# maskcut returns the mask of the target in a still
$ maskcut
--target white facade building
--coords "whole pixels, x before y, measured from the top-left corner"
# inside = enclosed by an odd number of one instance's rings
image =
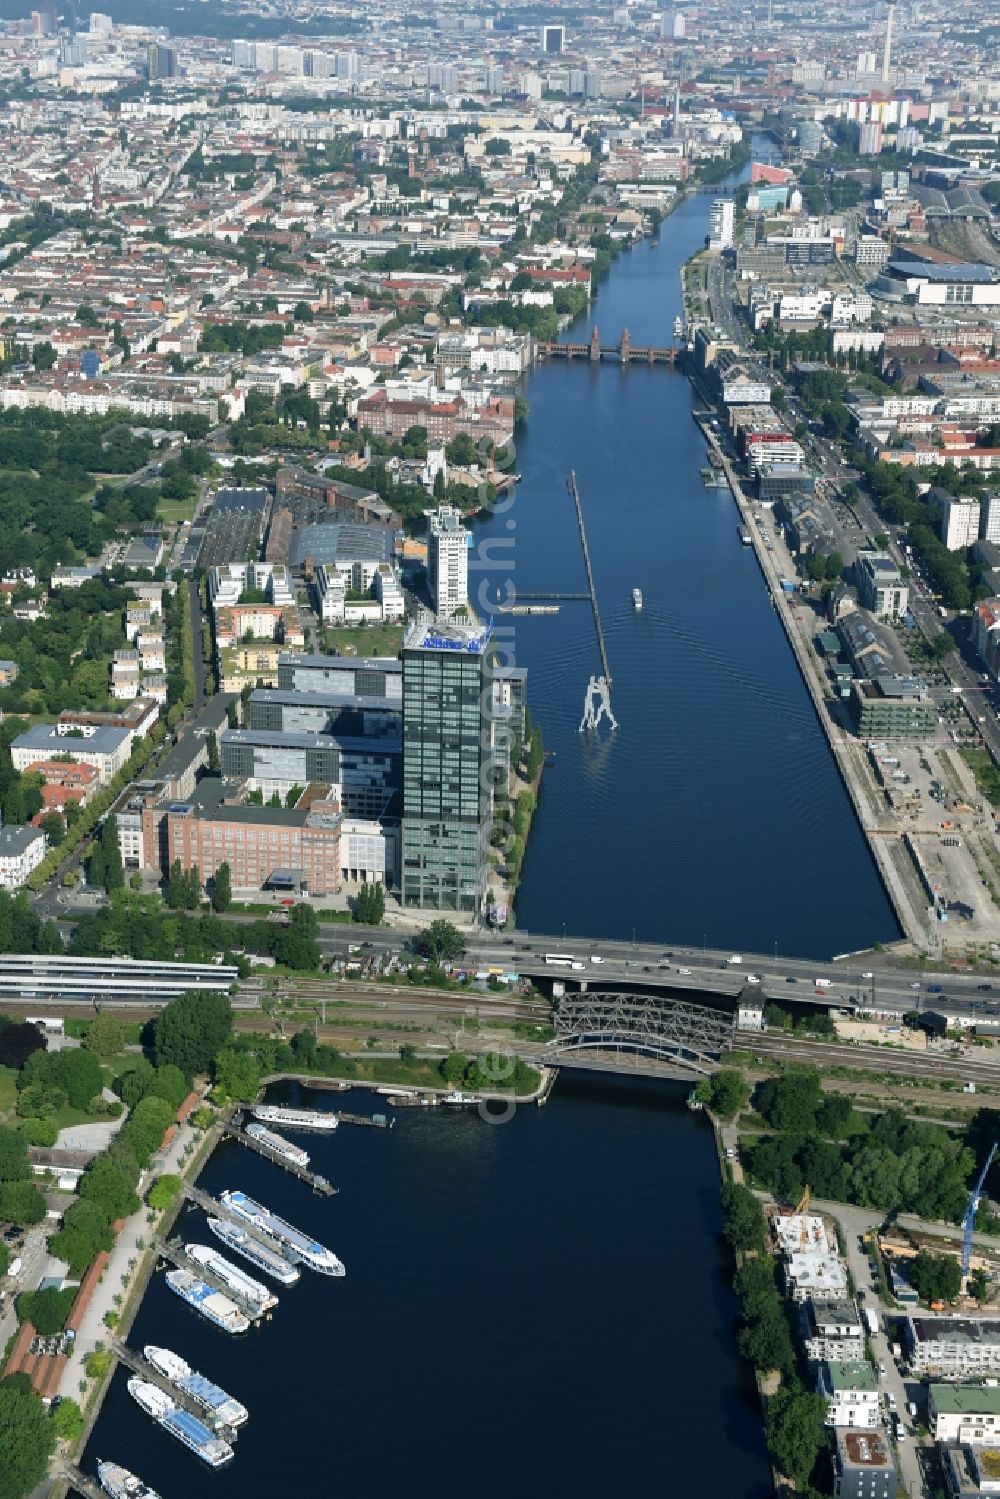
[[[41,863],[46,851],[46,836],[40,829],[29,824],[0,827],[0,887],[7,889],[17,889],[22,886],[32,871]]]
[[[942,495],[940,499],[941,511],[941,538],[947,550],[955,550],[969,546],[979,538],[980,516],[980,502],[975,499]]]
[[[718,198],[711,203],[709,217],[709,248],[713,250],[722,250],[732,246],[734,239],[734,225],[735,205],[732,199]]]
[[[468,533],[461,523],[461,513],[452,506],[442,506],[435,510],[424,511],[428,524],[428,552],[427,571],[432,602],[436,615],[441,618],[452,618],[458,610],[466,608],[468,603]]]
[[[820,1365],[816,1391],[827,1401],[826,1424],[837,1428],[874,1429],[880,1425],[879,1389],[876,1375],[870,1364],[860,1361],[848,1363],[826,1361]]]

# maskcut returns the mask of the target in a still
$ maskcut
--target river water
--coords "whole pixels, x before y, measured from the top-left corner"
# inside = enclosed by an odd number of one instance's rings
[[[472,578],[487,579],[489,599],[511,579],[519,591],[578,591],[586,587],[580,543],[566,477],[577,473],[613,678],[618,733],[578,734],[587,683],[600,664],[589,604],[565,603],[558,615],[516,619],[516,662],[529,668],[529,702],[556,757],[545,774],[516,904],[518,925],[526,930],[644,940],[821,957],[898,937],[895,918],[753,556],[739,541],[737,512],[729,491],[704,488],[705,443],[691,415],[697,401],[686,377],[667,368],[554,362],[538,368],[525,385],[531,415],[517,445],[517,468],[523,478],[510,508],[478,524]],[[634,345],[669,345],[680,306],[680,267],[705,240],[709,196],[690,197],[664,222],[658,242],[640,244],[617,261],[586,317],[564,336],[585,342],[595,322],[609,344],[628,326]],[[636,613],[630,598],[637,585],[646,605]],[[512,616],[497,616],[497,625],[510,629]]]
[[[170,1346],[249,1406],[231,1466],[213,1474],[138,1411],[119,1368],[81,1463],[92,1475],[98,1456],[125,1463],[168,1499],[266,1499],[305,1492],[377,1499],[475,1492],[479,1499],[543,1495],[669,1494],[711,1480],[730,1499],[759,1499],[771,1489],[755,1392],[735,1349],[731,1265],[719,1241],[718,1166],[711,1134],[676,1085],[563,1076],[545,1110],[522,1108],[503,1126],[443,1111],[399,1111],[392,1132],[347,1128],[306,1141],[315,1166],[342,1190],[326,1200],[231,1140],[218,1147],[199,1181],[211,1193],[239,1186],[329,1245],[348,1265],[343,1282],[304,1273],[263,1326],[234,1339],[196,1317],[154,1276],[128,1341]],[[565,475],[578,471],[611,657],[619,732],[582,739],[577,732],[586,680],[598,661],[588,606],[518,623],[517,659],[530,668],[530,701],[558,758],[545,776],[517,909],[522,927],[743,947],[822,955],[895,936],[895,923],[752,557],[740,544],[732,498],[701,485],[704,444],[691,417],[692,393],[685,379],[664,369],[550,366],[531,377],[529,428],[518,448],[521,483],[512,510],[478,527],[479,542],[514,537],[513,564],[485,568],[491,587],[512,575],[519,589],[580,590],[584,571]],[[708,198],[697,197],[666,220],[659,243],[626,254],[602,286],[593,314],[609,342],[627,324],[635,342],[669,343],[679,303],[679,267],[705,236]],[[197,1209],[181,1217],[184,1238],[214,1244]],[[346,1095],[337,1106],[371,1109],[370,1095]],[[646,609],[632,612],[631,588],[642,587]],[[331,1097],[310,1092],[305,1103],[333,1106]],[[271,1096],[300,1102],[292,1084]]]
[[[297,1286],[282,1290],[272,1320],[236,1339],[202,1320],[174,1297],[156,1272],[128,1342],[137,1349],[150,1342],[171,1348],[246,1404],[250,1412],[230,1466],[213,1473],[141,1413],[126,1391],[127,1370],[119,1368],[80,1466],[93,1474],[98,1457],[122,1462],[168,1499],[278,1499],[302,1493],[372,1499],[475,1493],[479,1498],[674,1494],[712,1472],[712,1486],[729,1499],[760,1499],[770,1491],[759,1407],[748,1370],[735,1353],[731,1265],[719,1239],[719,1170],[710,1129],[683,1105],[684,1088],[662,1083],[574,1080],[564,1073],[546,1109],[523,1108],[505,1125],[486,1124],[473,1112],[398,1110],[392,1132],[342,1127],[335,1136],[297,1137],[341,1193],[327,1200],[234,1141],[219,1146],[198,1183],[212,1194],[239,1186],[338,1252],[348,1276],[336,1282],[304,1271]],[[308,1092],[307,1105],[371,1110],[371,1097]],[[196,1208],[179,1220],[187,1241],[216,1244]],[[290,1084],[268,1096],[299,1101]]]

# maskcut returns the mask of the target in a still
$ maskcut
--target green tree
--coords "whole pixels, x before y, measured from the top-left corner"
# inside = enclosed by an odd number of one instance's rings
[[[109,892],[123,888],[125,882],[121,856],[116,817],[112,814],[107,817],[103,825],[101,835],[101,849],[104,863],[105,885]]]
[[[984,1304],[989,1298],[989,1278],[984,1268],[978,1268],[972,1271],[969,1280],[969,1288],[973,1296],[980,1304]]]
[[[418,934],[417,941],[420,950],[435,963],[453,962],[460,958],[466,950],[465,940],[455,926],[449,920],[438,918]]]
[[[295,1056],[306,1066],[312,1066],[316,1059],[317,1047],[317,1039],[312,1030],[304,1029],[294,1033],[291,1044]]]
[[[184,1101],[190,1091],[188,1081],[177,1065],[165,1064],[157,1067],[146,1091],[146,1096],[153,1096],[166,1102],[175,1112]]]
[[[170,865],[165,896],[167,906],[174,910],[184,909],[186,902],[186,885],[184,869],[179,858]]]
[[[749,1098],[750,1090],[741,1073],[735,1069],[723,1069],[698,1083],[695,1091],[700,1101],[721,1118],[732,1119],[744,1108]]]
[[[56,1433],[42,1400],[34,1392],[26,1375],[14,1374],[0,1382],[0,1451],[5,1456],[0,1468],[0,1499],[22,1499],[39,1485],[45,1476],[49,1459],[55,1447]]]
[[[809,1132],[815,1128],[816,1112],[822,1101],[822,1091],[819,1075],[815,1070],[801,1068],[790,1070],[780,1077],[766,1080],[758,1089],[755,1101],[757,1109],[771,1127],[780,1131]]]
[[[952,1256],[920,1252],[907,1268],[907,1277],[924,1301],[928,1303],[939,1301],[943,1302],[955,1300],[961,1291],[962,1281],[960,1263]]]
[[[216,1085],[229,1097],[240,1101],[251,1102],[260,1091],[261,1079],[261,1069],[254,1053],[244,1049],[228,1048],[219,1052],[215,1060],[214,1074]]]
[[[53,848],[58,847],[65,839],[65,826],[63,818],[60,813],[53,811],[42,817],[39,825],[46,837],[49,847]]]
[[[19,1131],[0,1125],[0,1182],[6,1182],[30,1179],[31,1171],[24,1139]]]
[[[171,1174],[164,1174],[157,1178],[147,1194],[147,1204],[155,1210],[160,1211],[167,1209],[173,1204],[182,1186],[182,1180],[179,1176]]]
[[[132,1109],[149,1090],[154,1077],[154,1067],[145,1057],[136,1057],[114,1081],[113,1088],[127,1108]]]
[[[114,1243],[114,1235],[107,1216],[98,1203],[81,1198],[74,1202],[64,1215],[60,1229],[49,1240],[49,1250],[57,1257],[68,1262],[72,1275],[81,1276],[100,1251],[110,1251]]]
[[[768,1400],[765,1432],[768,1449],[777,1467],[801,1490],[806,1488],[825,1439],[824,1423],[826,1411],[824,1398],[814,1393],[781,1388]]]
[[[140,1101],[119,1133],[116,1144],[111,1147],[109,1155],[115,1163],[134,1183],[138,1181],[140,1167],[145,1168],[161,1144],[167,1130],[174,1121],[175,1110],[166,1100],[150,1092]]]
[[[63,1397],[52,1412],[53,1425],[58,1439],[71,1442],[77,1440],[83,1433],[85,1426],[85,1419],[77,1402],[71,1398]]]
[[[763,1250],[765,1242],[765,1227],[760,1204],[752,1191],[741,1183],[726,1182],[722,1188],[721,1199],[724,1221],[723,1234],[733,1248],[740,1251]]]
[[[31,1181],[10,1181],[0,1184],[0,1220],[5,1219],[20,1226],[28,1226],[42,1221],[45,1215],[45,1200],[39,1188]]]
[[[210,772],[217,772],[220,767],[220,759],[217,735],[213,730],[206,737],[207,763],[207,767]]]
[[[17,1314],[22,1321],[30,1321],[40,1335],[44,1337],[56,1336],[62,1330],[77,1293],[77,1287],[67,1287],[62,1289],[48,1288],[23,1293],[17,1297]]]
[[[139,1201],[134,1191],[134,1183],[108,1155],[100,1155],[90,1164],[80,1181],[79,1192],[80,1197],[93,1202],[104,1212],[111,1223],[128,1217],[139,1207]]]
[[[453,1052],[443,1059],[440,1065],[440,1072],[445,1082],[454,1085],[461,1084],[464,1080],[468,1064],[468,1059],[463,1053]]]
[[[232,900],[231,873],[229,863],[223,862],[218,867],[214,878],[211,899],[212,909],[219,913],[228,910]]]
[[[26,1022],[15,1022],[0,1028],[0,1064],[18,1070],[22,1068],[28,1058],[34,1053],[45,1049],[45,1040],[37,1026]]]
[[[154,1046],[157,1063],[176,1065],[188,1079],[210,1070],[215,1057],[228,1041],[232,1028],[232,1014],[228,996],[219,994],[188,991],[166,1006],[155,1022]]]
[[[125,1042],[124,1026],[116,1016],[108,1013],[102,1013],[90,1024],[81,1044],[100,1058],[115,1055],[123,1050]]]
[[[353,913],[353,920],[360,924],[380,926],[384,918],[385,908],[385,892],[381,882],[362,883],[357,896]]]

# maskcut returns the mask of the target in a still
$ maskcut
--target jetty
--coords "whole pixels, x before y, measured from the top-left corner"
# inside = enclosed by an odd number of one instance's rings
[[[180,1238],[168,1240],[154,1239],[154,1248],[161,1257],[170,1261],[179,1268],[186,1270],[224,1296],[235,1305],[252,1321],[260,1320],[269,1308],[229,1285],[223,1278],[208,1267],[193,1259],[187,1254]]]
[[[181,1188],[182,1195],[213,1217],[227,1220],[241,1228],[251,1237],[274,1252],[274,1242],[226,1205],[201,1189],[186,1183]],[[199,1266],[197,1272],[199,1278],[204,1279]],[[223,1293],[229,1294],[228,1290]]]
[[[63,1462],[61,1471],[72,1488],[87,1499],[107,1499],[106,1493],[96,1480],[86,1475],[76,1466],[69,1462]]]
[[[292,1161],[264,1142],[246,1133],[244,1128],[233,1122],[223,1125],[222,1130],[223,1134],[239,1141],[240,1144],[254,1151],[274,1164],[284,1169],[308,1184],[314,1192],[326,1196],[336,1195],[339,1189],[335,1187],[324,1177]]]

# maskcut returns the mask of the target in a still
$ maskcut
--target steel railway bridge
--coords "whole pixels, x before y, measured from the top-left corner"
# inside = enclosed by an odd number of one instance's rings
[[[736,1015],[683,999],[616,992],[589,991],[562,996],[554,1013],[555,1037],[548,1046],[543,1060],[552,1065],[571,1065],[577,1061],[607,1069],[624,1070],[623,1053],[658,1064],[667,1064],[684,1076],[708,1075],[719,1067],[724,1052],[733,1044]]]

